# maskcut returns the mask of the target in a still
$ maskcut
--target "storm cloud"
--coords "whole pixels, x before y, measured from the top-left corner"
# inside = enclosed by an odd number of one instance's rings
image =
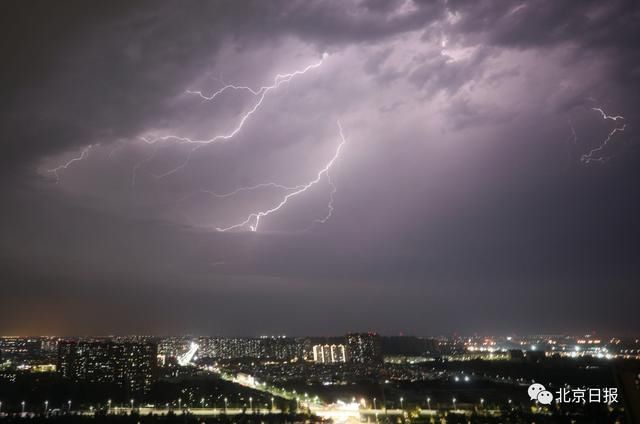
[[[453,332],[637,332],[640,261],[640,163],[636,125],[640,117],[640,9],[634,1],[534,2],[447,1],[321,1],[113,2],[105,3],[28,1],[6,5],[1,15],[2,159],[0,182],[2,189],[0,331],[7,334],[188,333],[232,335],[281,334],[337,334],[358,329],[423,335]],[[228,90],[211,102],[187,92],[213,93],[228,83],[256,88],[273,84],[275,77],[319,62],[323,64],[275,88],[232,140],[199,147],[173,141],[146,143],[169,134],[203,140],[232,131],[257,99],[245,90]],[[271,186],[223,198],[212,196],[263,183],[297,186],[313,180],[341,143],[336,122],[340,121],[347,141],[327,177],[260,222],[260,231],[217,232],[279,202],[284,192]],[[614,128],[626,125],[597,153],[600,160],[585,164],[580,157],[603,143]],[[625,119],[607,121],[594,107]],[[85,151],[80,161],[58,168]]]

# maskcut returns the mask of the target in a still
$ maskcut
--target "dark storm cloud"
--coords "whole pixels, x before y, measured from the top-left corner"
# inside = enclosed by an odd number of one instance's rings
[[[490,53],[487,49],[480,49],[472,54],[469,59],[461,62],[453,62],[439,54],[420,58],[418,61],[419,64],[409,76],[408,79],[424,92],[425,96],[430,97],[437,93],[440,90],[446,90],[450,94],[454,94],[465,84],[482,74],[484,62],[487,57]]]
[[[462,35],[486,35],[488,44],[521,47],[545,46],[570,41],[578,42],[586,47],[609,47],[638,49],[636,40],[639,30],[637,24],[639,17],[636,3],[628,0],[620,0],[604,3],[597,1],[571,2],[555,2],[550,0],[512,5],[508,5],[487,1],[452,0],[446,4],[453,13],[459,13],[460,19],[453,24]]]
[[[639,316],[630,299],[637,298],[640,200],[637,139],[632,129],[640,117],[636,103],[640,77],[638,8],[634,2],[531,2],[516,4],[471,1],[417,2],[377,1],[195,2],[21,2],[6,6],[1,16],[2,158],[3,209],[0,246],[3,294],[0,300],[0,332],[190,332],[251,335],[261,333],[337,333],[349,330],[426,333],[453,331],[638,331]],[[313,63],[326,51],[331,55],[322,67],[280,89],[251,121],[236,143],[200,150],[187,169],[165,180],[152,177],[184,161],[184,146],[163,145],[155,151],[137,140],[141,135],[171,132],[209,136],[245,110],[247,98],[230,96],[210,105],[184,97],[185,89],[214,91],[221,81],[262,85],[275,74]],[[264,223],[265,233],[221,233],[201,228],[230,223],[272,200],[273,193],[257,193],[226,203],[191,192],[202,189],[224,192],[263,181],[299,184],[310,179],[336,148],[336,119],[340,117],[349,141],[330,175],[337,188],[331,221],[300,232],[326,212],[329,188],[326,183]],[[606,151],[616,157],[603,166],[584,167],[577,162],[580,154],[602,141],[613,127],[590,109],[597,105],[627,118],[628,130]],[[57,185],[46,169],[77,154],[79,149],[99,142],[102,148],[63,173]],[[569,119],[577,131],[578,141],[567,145]],[[132,167],[139,161],[136,186],[131,185]]]
[[[96,6],[70,1],[57,4],[42,2],[22,2],[11,5],[3,15],[2,27],[7,31],[3,37],[2,56],[11,59],[1,73],[6,112],[2,119],[5,138],[5,159],[13,165],[72,147],[98,141],[109,143],[122,137],[131,137],[147,125],[150,119],[166,114],[166,99],[184,91],[184,87],[204,68],[210,65],[221,42],[257,43],[291,34],[324,46],[338,42],[369,41],[418,28],[426,24],[444,10],[438,4],[424,6],[402,17],[388,18],[384,11],[370,5],[339,2],[193,2],[189,4],[115,2]]]
[[[24,2],[8,8],[2,27],[8,31],[3,38],[3,57],[12,58],[2,70],[5,104],[3,126],[6,140],[5,159],[13,165],[22,157],[29,160],[92,141],[109,142],[134,135],[152,120],[167,113],[166,99],[182,91],[201,69],[209,66],[222,41],[233,39],[240,42],[262,42],[289,34],[308,40],[322,48],[334,43],[373,42],[381,38],[433,27],[446,15],[445,5],[439,2],[415,2],[415,9],[402,14],[389,12],[399,8],[394,2],[253,2],[248,3],[218,2],[192,3],[202,13],[194,14],[192,8],[166,4],[118,2],[90,7],[82,2],[66,2],[56,5],[45,2]],[[638,12],[631,2],[589,2],[564,3],[545,1],[514,9],[495,2],[447,2],[446,8],[460,16],[460,20],[450,25],[454,35],[477,39],[489,46],[529,47],[574,42],[589,50],[602,47],[628,50],[610,59],[613,65],[637,63],[638,47],[634,40],[639,39]],[[424,63],[412,72],[410,78],[422,87],[451,90],[472,78],[487,53],[482,49],[469,63],[446,66],[442,57],[423,57]],[[366,64],[370,71],[386,72],[374,66],[376,60],[373,55]],[[638,72],[637,66],[626,69],[628,73]],[[386,49],[378,55],[388,54],[390,50]]]
[[[518,49],[549,47],[560,45],[575,45],[576,49],[567,52],[567,60],[575,61],[596,54],[601,56],[602,62],[609,65],[610,78],[615,79],[617,83],[631,83],[637,90],[638,78],[638,63],[640,59],[640,47],[637,42],[640,37],[640,14],[636,2],[628,0],[620,0],[604,3],[596,1],[576,2],[565,2],[543,1],[507,7],[497,2],[454,0],[447,5],[460,19],[451,25],[454,33],[472,42]]]

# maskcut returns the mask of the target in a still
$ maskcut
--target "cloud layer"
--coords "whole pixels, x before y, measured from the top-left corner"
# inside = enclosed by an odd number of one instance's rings
[[[81,2],[16,4],[3,15],[2,86],[3,166],[0,171],[6,213],[0,220],[4,295],[0,301],[0,331],[7,333],[199,332],[212,334],[307,333],[325,334],[367,329],[420,334],[484,331],[638,331],[638,312],[629,299],[637,298],[640,199],[636,126],[640,76],[639,11],[634,2],[528,2],[510,5],[475,1],[247,2],[115,3],[89,7]],[[252,212],[277,204],[284,191],[270,186],[223,198],[210,195],[268,182],[291,186],[310,182],[333,155],[339,142],[336,120],[342,123],[348,142],[329,174],[335,187],[331,220],[311,225],[327,214],[332,188],[327,178],[261,223],[261,232],[217,233],[214,228],[240,222]],[[272,84],[276,75],[301,69],[320,60],[327,53],[323,65],[275,88],[232,140],[191,151],[192,146],[171,141],[149,144],[142,141],[170,135],[205,139],[232,131],[257,99],[245,90],[229,90],[208,103],[187,90],[210,94],[227,84],[259,87]],[[602,162],[583,164],[579,157],[602,143],[620,121],[604,120],[594,106],[624,117],[625,128],[601,150]],[[56,173],[47,172],[80,155],[90,145],[85,158]],[[189,158],[186,167],[160,178]]]

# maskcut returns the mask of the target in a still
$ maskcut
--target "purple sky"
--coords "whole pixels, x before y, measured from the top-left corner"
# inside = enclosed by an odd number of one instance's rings
[[[608,332],[623,334],[640,332],[640,152],[635,124],[640,118],[640,10],[634,1],[526,2],[348,1],[80,2],[15,2],[0,16],[3,108],[0,117],[3,145],[2,177],[0,334],[194,333],[227,335],[290,334],[335,334],[357,330],[424,335],[483,332]],[[313,185],[261,220],[256,233],[246,225],[224,233],[216,230],[241,223],[253,213],[272,209],[294,190],[266,186],[225,197],[212,196],[267,182],[294,187],[312,182],[328,163],[332,166]],[[240,123],[261,98],[244,89],[228,90],[209,102],[187,91],[210,95],[228,84],[258,88],[273,85],[278,76],[322,62],[267,91],[256,110]],[[196,145],[162,138],[171,135],[201,140],[230,133],[240,125],[241,129],[225,142]],[[344,127],[345,144],[331,163],[341,141],[337,121]],[[50,171],[82,156],[67,167]]]

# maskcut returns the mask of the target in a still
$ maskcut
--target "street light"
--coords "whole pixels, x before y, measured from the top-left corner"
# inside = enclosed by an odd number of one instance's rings
[[[404,409],[403,405],[403,401],[404,401],[403,397],[400,397],[400,401],[401,409],[402,410]]]
[[[112,403],[111,399],[108,399],[107,404],[108,408],[107,409],[107,414],[109,414],[111,409],[111,403]]]
[[[253,400],[252,397],[249,397],[250,409],[253,413],[253,402],[252,404]]]
[[[374,410],[378,409],[377,408],[377,407],[376,403],[377,399],[375,397],[373,398],[373,402]]]
[[[26,405],[25,401],[22,401],[21,404],[22,410],[22,414],[26,413],[25,412],[25,405]]]
[[[430,401],[431,400],[430,397],[427,397],[427,401],[428,409],[431,410]]]
[[[455,396],[452,400],[453,404],[453,408],[455,411],[456,407],[456,399]]]
[[[275,409],[274,408],[274,397],[271,397],[271,410]]]
[[[482,397],[480,400],[481,407],[482,407],[484,403],[484,399]]]
[[[179,408],[179,410],[183,409],[181,407],[181,403],[182,401],[180,397],[178,400]]]
[[[134,399],[131,399],[130,401],[131,409],[130,407],[132,413],[134,406]]]
[[[201,402],[201,408],[205,408],[204,407],[205,398],[204,397],[202,398],[200,404]]]
[[[72,402],[71,400],[68,400],[67,405],[68,403],[68,410],[69,414],[71,412],[71,408]]]
[[[227,413],[228,403],[228,399],[226,396],[224,399],[224,403],[225,407],[224,406],[224,411],[225,415]]]
[[[48,402],[49,404],[48,400],[45,400],[44,405],[44,411],[45,415],[47,414],[48,410]]]

